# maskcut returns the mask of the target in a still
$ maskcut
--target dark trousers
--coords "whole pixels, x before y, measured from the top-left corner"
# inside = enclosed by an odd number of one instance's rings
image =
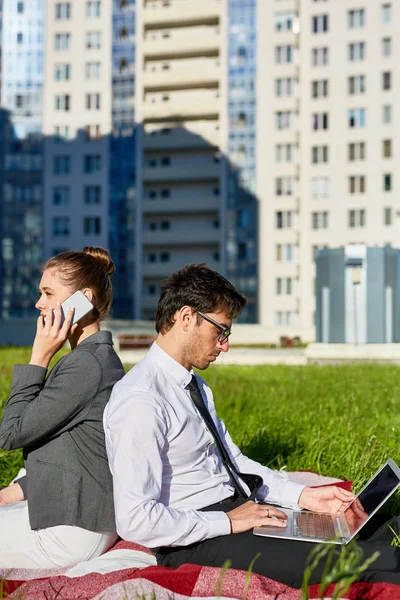
[[[185,563],[207,566],[220,567],[229,559],[232,568],[246,570],[256,555],[260,554],[253,567],[254,572],[297,588],[301,586],[308,555],[315,545],[307,542],[269,538],[256,536],[250,530],[243,533],[217,537],[187,546],[159,548],[156,554],[158,564],[175,568]],[[400,534],[399,521],[396,517],[378,527],[376,519],[373,533],[370,525],[364,535],[369,539],[361,539],[357,541],[364,553],[364,559],[372,555],[377,549],[381,555],[361,576],[361,581],[400,583],[400,548],[390,545],[391,537],[388,524]],[[233,502],[213,505],[202,510],[220,510],[228,512],[245,501],[239,499]],[[320,583],[324,564],[322,560],[313,573],[310,584]],[[336,551],[340,551],[339,546]]]

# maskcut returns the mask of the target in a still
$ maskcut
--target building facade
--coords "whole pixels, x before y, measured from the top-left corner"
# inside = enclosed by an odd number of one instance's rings
[[[400,124],[395,117],[400,99],[394,83],[398,79],[399,53],[393,36],[400,23],[400,12],[395,2],[380,1],[356,3],[352,0],[333,1],[277,0],[258,3],[258,56],[264,56],[257,66],[258,87],[257,140],[257,193],[260,204],[259,295],[260,303],[260,323],[281,335],[300,335],[306,342],[315,338],[315,256],[318,249],[359,244],[373,246],[396,245],[400,214],[396,193],[395,156]]]
[[[141,0],[137,3],[137,37],[136,119],[138,124],[136,161],[138,178],[136,188],[136,318],[154,318],[161,282],[172,271],[190,262],[205,262],[222,272],[226,272],[226,197],[227,175],[227,120],[226,17],[227,5],[225,0],[205,0],[200,3],[195,0],[173,0],[169,2]]]
[[[33,2],[4,0],[1,9],[2,46],[1,61],[1,104],[0,182],[1,294],[0,318],[7,319],[32,315],[37,297],[37,287],[40,277],[40,267],[43,260],[43,233],[42,226],[43,204],[42,176],[43,172],[42,109],[44,40],[43,0],[37,0]]]

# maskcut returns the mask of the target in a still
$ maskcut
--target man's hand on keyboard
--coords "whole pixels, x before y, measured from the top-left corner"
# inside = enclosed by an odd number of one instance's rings
[[[318,488],[305,487],[300,495],[298,502],[299,506],[316,512],[335,514],[345,507],[350,502],[355,498],[354,494],[336,486],[332,485]]]

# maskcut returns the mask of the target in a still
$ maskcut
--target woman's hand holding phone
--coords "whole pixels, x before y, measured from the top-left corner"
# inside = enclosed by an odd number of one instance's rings
[[[37,327],[35,339],[33,345],[31,357],[29,364],[40,366],[47,368],[51,359],[57,351],[61,349],[67,339],[77,328],[77,323],[71,326],[74,314],[74,308],[70,308],[63,322],[63,316],[60,303],[57,303],[57,307],[54,310],[48,307],[46,317],[39,316],[37,323]]]

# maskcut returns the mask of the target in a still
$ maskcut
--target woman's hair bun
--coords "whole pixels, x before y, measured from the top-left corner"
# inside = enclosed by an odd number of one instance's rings
[[[106,271],[109,276],[113,274],[115,270],[115,266],[108,251],[103,248],[98,247],[87,246],[83,248],[83,252],[91,256],[96,260],[103,265]]]

